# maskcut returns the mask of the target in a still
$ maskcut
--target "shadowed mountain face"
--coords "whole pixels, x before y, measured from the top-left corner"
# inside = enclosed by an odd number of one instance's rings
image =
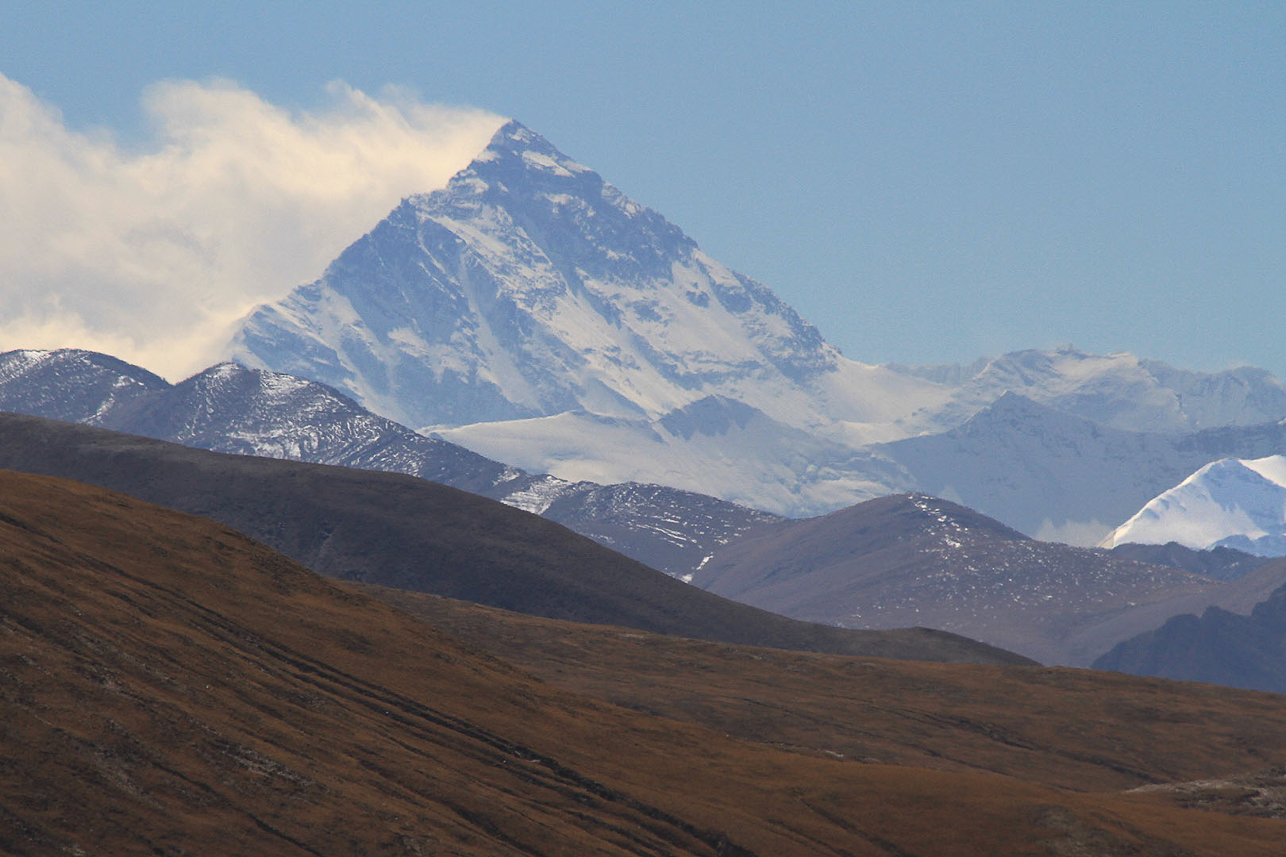
[[[914,624],[950,630],[1014,650],[1046,663],[1086,665],[1118,641],[1144,630],[1193,603],[1216,604],[1227,598],[1242,604],[1247,591],[1265,594],[1283,581],[1276,577],[1249,577],[1235,586],[1193,575],[1180,569],[1122,559],[1103,551],[1034,541],[978,513],[937,498],[914,494],[881,498],[820,518],[775,524],[720,551],[693,578],[695,586],[788,616],[852,627],[880,628]]]
[[[1175,616],[1160,627],[1122,642],[1094,662],[1094,668],[1135,674],[1214,683],[1234,687],[1286,693],[1286,587],[1281,587],[1254,607],[1248,617],[1211,606],[1200,616],[1189,614]],[[1275,564],[1286,568],[1286,561],[1279,560]]]
[[[632,712],[549,687],[388,607],[340,589],[229,529],[80,484],[0,473],[0,667],[0,721],[4,728],[0,845],[6,853],[399,854],[811,855],[1090,853],[1275,854],[1283,839],[1283,822],[1180,811],[1144,798],[1075,794],[992,774],[844,763],[741,742],[697,726]]]
[[[798,649],[938,660],[1024,661],[1017,656],[950,634],[919,629],[877,633],[852,631],[795,621],[705,593],[611,551],[552,522],[481,497],[408,476],[213,453],[84,426],[0,414],[0,467],[77,479],[226,523],[325,575],[435,593],[547,617],[626,626],[705,639]]]

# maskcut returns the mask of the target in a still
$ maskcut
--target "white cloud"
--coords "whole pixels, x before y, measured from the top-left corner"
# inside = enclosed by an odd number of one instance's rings
[[[152,122],[151,138],[144,146],[125,148],[106,131],[69,131],[57,110],[39,101],[28,89],[0,74],[0,350],[73,346],[105,351],[174,379],[209,364],[233,322],[258,302],[279,298],[295,285],[315,279],[342,249],[370,229],[406,195],[440,187],[484,147],[503,119],[481,110],[426,105],[394,89],[374,98],[338,82],[328,87],[329,105],[313,112],[288,112],[229,82],[158,82],[145,93],[142,104]]]
[[[1055,524],[1047,517],[1034,534],[1034,538],[1040,541],[1061,543],[1079,547],[1097,547],[1114,528],[1095,519],[1088,521],[1064,521],[1059,524]]]

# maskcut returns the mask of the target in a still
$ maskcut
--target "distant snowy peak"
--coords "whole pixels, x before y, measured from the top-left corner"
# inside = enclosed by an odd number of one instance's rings
[[[1048,407],[1080,416],[1105,426],[1132,431],[1178,433],[1230,425],[1254,425],[1286,418],[1286,385],[1267,371],[1248,366],[1212,373],[1185,370],[1123,352],[1104,355],[1088,354],[1068,345],[1049,350],[1023,350],[964,366],[888,367],[951,388],[950,402],[940,408],[918,415],[929,430],[950,428],[1007,392],[1019,394]]]
[[[258,308],[246,319],[229,349],[233,360],[319,380],[346,391],[369,408],[410,425],[452,425],[550,415],[578,409],[611,416],[658,416],[714,393],[741,400],[774,416],[823,422],[814,381],[847,362],[772,291],[707,257],[678,227],[623,194],[516,121],[501,127],[485,151],[442,190],[410,197],[334,262],[318,282],[297,288],[283,301]],[[844,419],[862,415],[847,394],[827,392]],[[893,374],[865,367],[873,375]]]
[[[1173,488],[1156,497],[1110,535],[1102,546],[1109,547],[1127,543],[1162,544],[1173,542],[1196,549],[1230,547],[1263,556],[1286,556],[1286,456],[1276,455],[1258,459],[1223,459],[1206,465]]]

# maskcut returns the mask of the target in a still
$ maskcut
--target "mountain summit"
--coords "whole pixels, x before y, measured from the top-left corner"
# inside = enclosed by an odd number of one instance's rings
[[[337,387],[380,413],[410,425],[451,425],[547,416],[577,410],[615,417],[658,417],[715,393],[745,402],[778,418],[817,419],[824,386],[853,391],[854,384],[826,385],[838,373],[892,374],[845,360],[816,330],[766,287],[710,259],[676,226],[628,197],[517,121],[503,125],[483,152],[442,190],[409,197],[368,234],[349,247],[316,282],[297,288],[279,303],[258,307],[244,322],[231,344],[230,357],[246,364],[308,377]],[[861,418],[857,396],[828,417]],[[902,386],[929,386],[918,379],[902,379]]]
[[[1227,547],[1261,556],[1286,556],[1286,456],[1279,454],[1255,459],[1224,458],[1204,466],[1179,484],[1155,497],[1104,540],[1103,546],[1110,548],[1124,543],[1162,544],[1173,542],[1197,550]]]
[[[1049,508],[1048,491],[1015,497],[1016,517],[973,499],[982,495],[955,469],[927,475],[891,443],[954,430],[1010,391],[1048,408],[1045,420],[1062,436],[1069,418],[1086,444],[1055,449],[1035,436],[1029,448],[1074,459],[1096,455],[1100,431],[1169,433],[1280,420],[1286,413],[1286,386],[1260,369],[1194,374],[1125,354],[1089,355],[1072,348],[1019,352],[967,366],[869,366],[846,358],[770,289],[707,256],[682,230],[512,120],[499,129],[486,148],[442,189],[409,197],[330,265],[320,279],[256,309],[242,321],[224,356],[249,367],[308,378],[344,392],[367,409],[414,429],[427,430],[489,458],[569,481],[653,483],[694,491],[785,516],[819,515],[877,496],[917,489],[958,498],[1029,533],[1045,525],[1094,529],[1093,541],[1149,497],[1210,459],[1190,460],[1127,492],[1092,484],[1081,496],[1088,508]],[[980,484],[1007,491],[1009,472],[1043,478],[1042,460],[1019,460],[1016,469],[998,466],[1016,458],[1008,444],[991,442],[976,458]],[[1101,474],[1113,467],[1073,459],[1071,472]]]

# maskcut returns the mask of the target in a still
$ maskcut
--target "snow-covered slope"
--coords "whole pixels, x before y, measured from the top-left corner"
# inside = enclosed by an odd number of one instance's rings
[[[121,407],[151,392],[169,388],[168,382],[148,371],[105,354],[77,349],[50,350],[17,350],[0,354],[0,405],[4,410],[43,416],[54,419],[102,426]]]
[[[497,459],[573,481],[587,480],[601,483],[652,482],[705,493],[782,515],[797,517],[820,514],[860,499],[868,499],[911,485],[908,475],[898,465],[881,457],[779,422],[745,403],[711,395],[656,419],[608,417],[577,411],[544,418],[478,424],[436,432],[441,437]]]
[[[1197,549],[1229,547],[1264,556],[1286,556],[1286,455],[1274,455],[1257,459],[1222,459],[1206,465],[1174,487],[1157,496],[1107,537],[1103,546],[1110,547],[1126,543],[1161,544],[1173,542]]]
[[[337,259],[317,282],[297,288],[281,302],[256,308],[236,334],[228,354],[241,363],[319,380],[347,392],[366,406],[410,426],[454,426],[584,411],[606,417],[657,418],[713,394],[745,403],[786,424],[803,428],[889,422],[911,410],[945,402],[941,384],[847,360],[769,289],[710,258],[676,226],[628,197],[523,125],[512,121],[499,130],[486,150],[443,190],[411,197]]]
[[[1093,421],[1109,428],[1141,432],[1186,433],[1219,426],[1247,426],[1279,420],[1286,416],[1286,385],[1266,370],[1246,366],[1214,373],[1188,371],[1126,353],[1094,356],[1065,345],[1054,350],[1024,350],[963,366],[889,367],[951,388],[949,403],[921,411],[908,420],[908,429],[942,431],[958,425],[1006,393],[1015,393],[1043,405]]]
[[[1119,430],[1038,403],[1009,392],[960,426],[945,432],[874,445],[869,449],[905,470],[917,490],[952,499],[1038,538],[1086,546],[1098,544],[1111,530],[1114,523],[1130,516],[1148,501],[1213,459],[1224,457],[1259,457],[1286,452],[1286,423],[1212,429],[1180,435]]]

